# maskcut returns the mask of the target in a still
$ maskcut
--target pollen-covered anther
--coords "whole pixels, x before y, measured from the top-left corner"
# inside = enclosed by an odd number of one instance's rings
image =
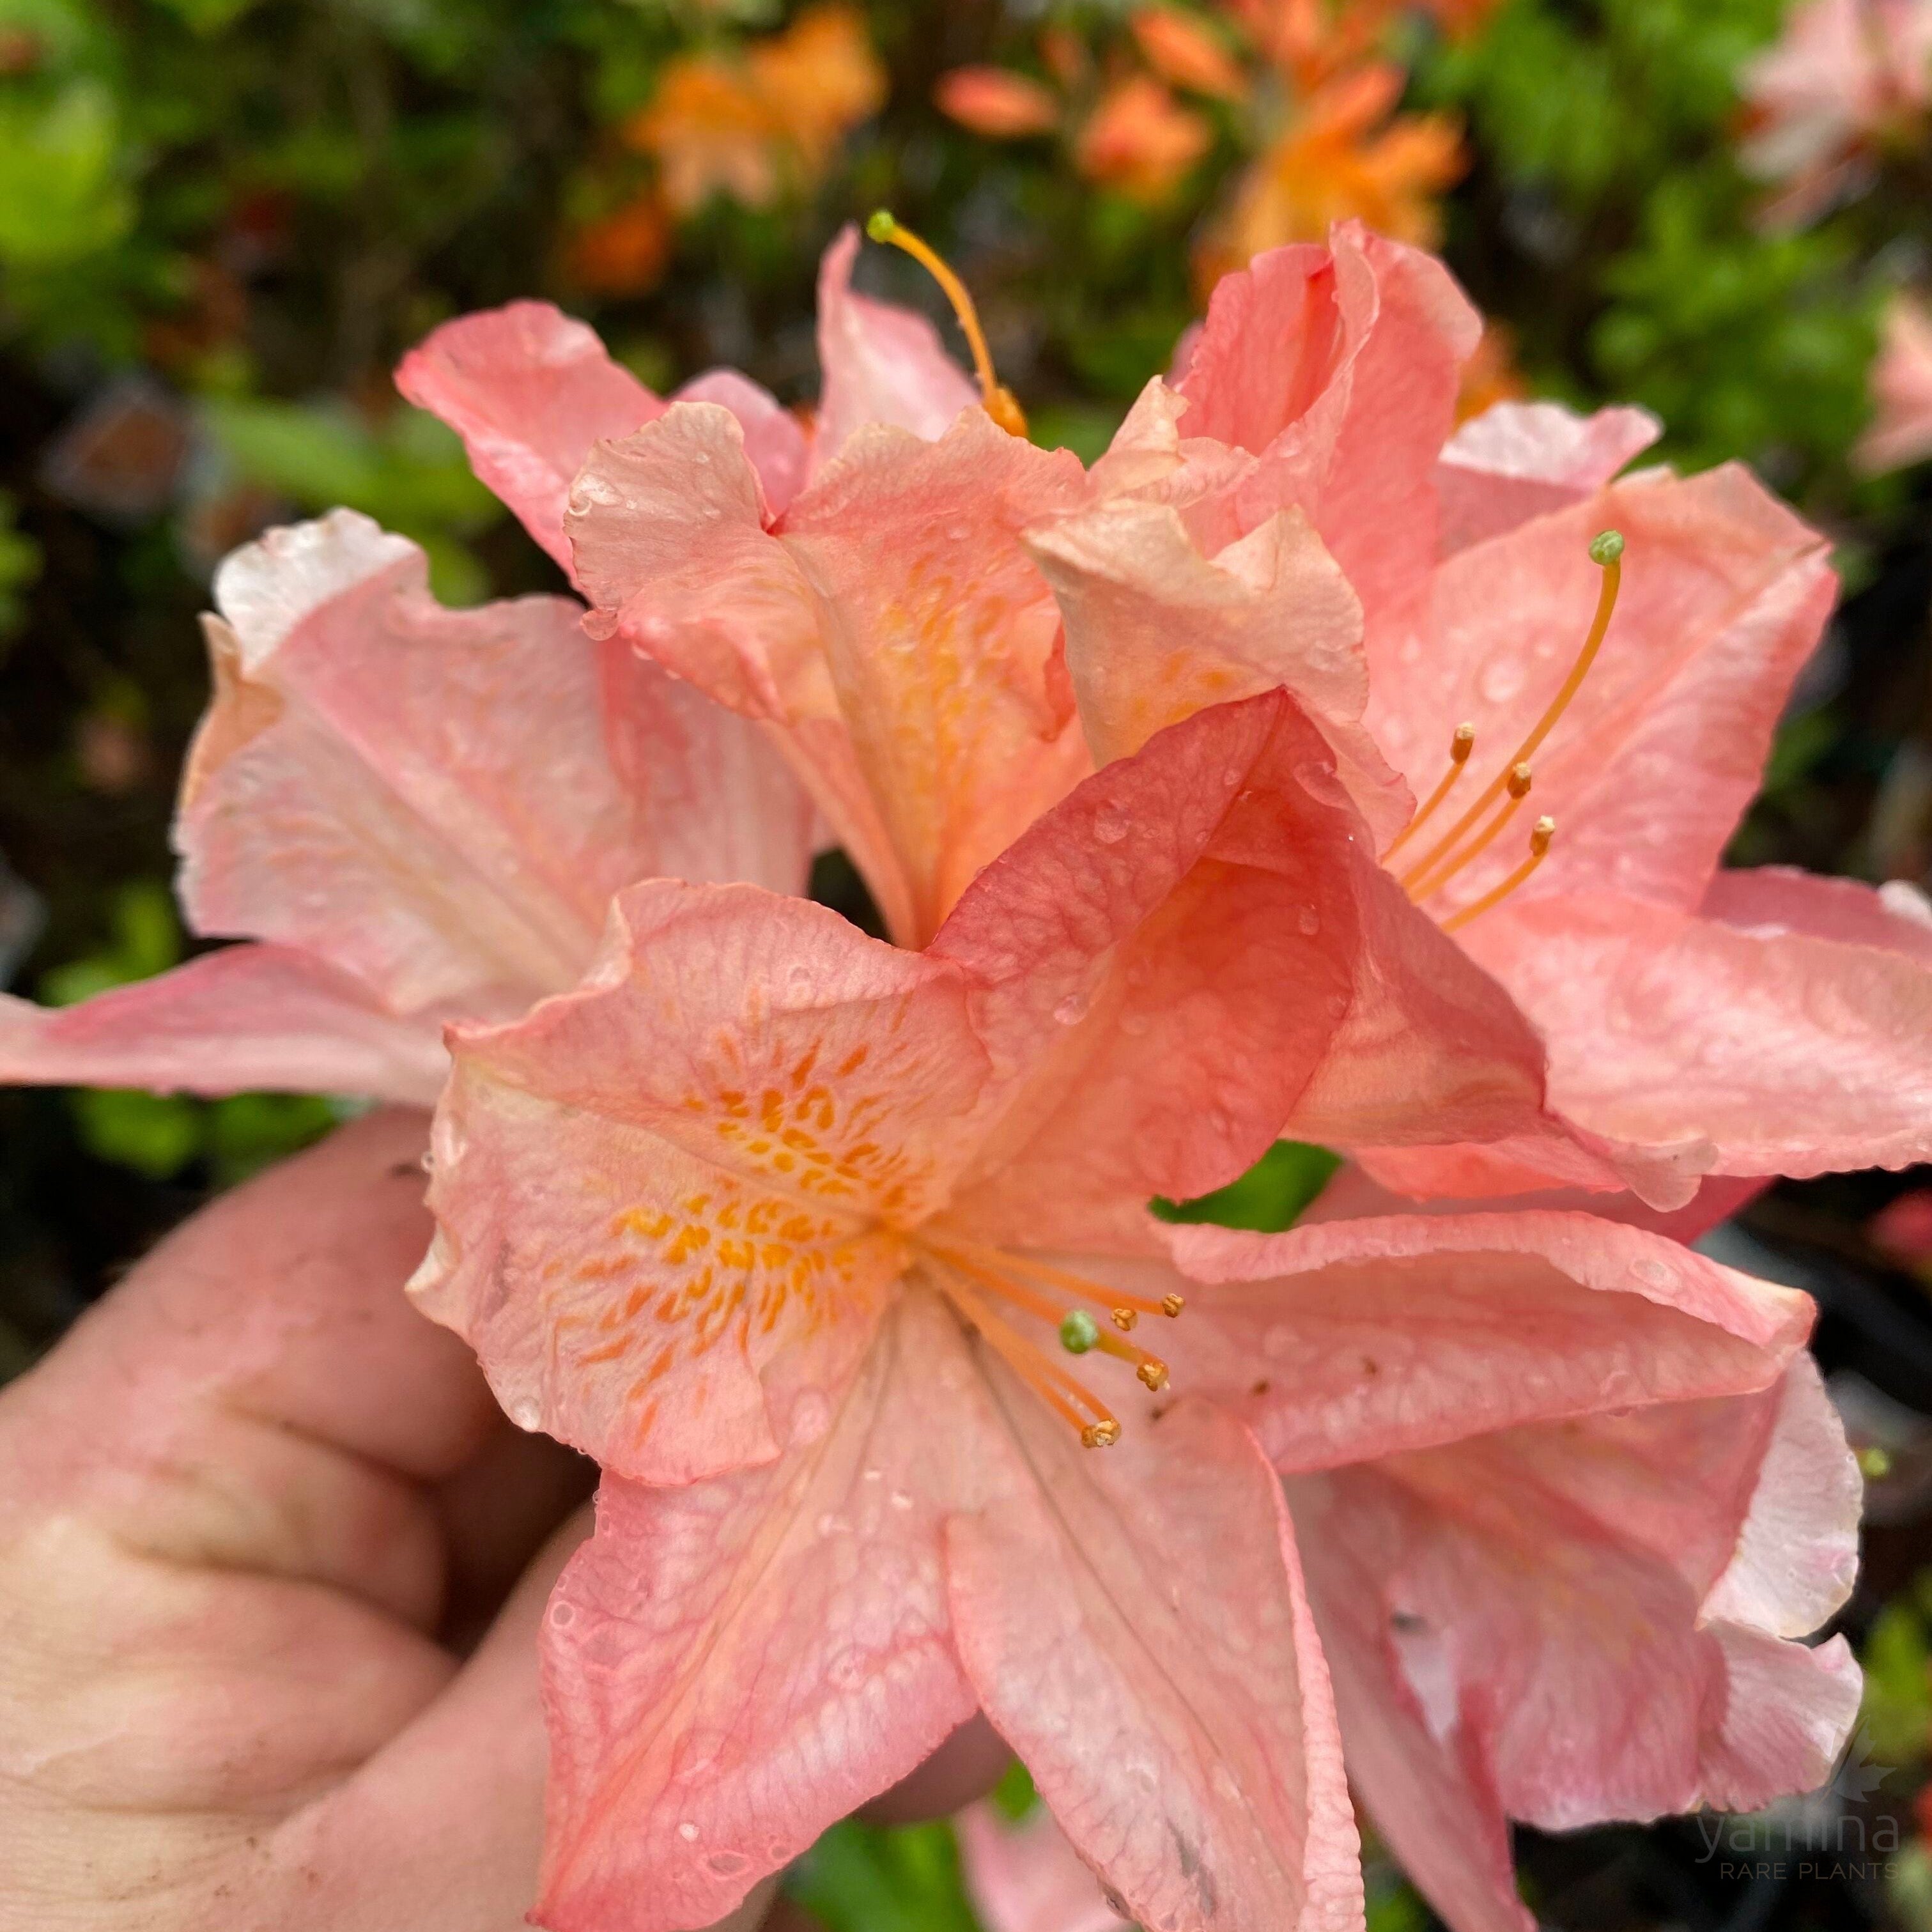
[[[1455,932],[1498,904],[1520,887],[1538,868],[1550,850],[1557,829],[1555,818],[1546,816],[1539,818],[1532,829],[1528,856],[1497,886],[1442,922],[1444,932]]]
[[[1549,736],[1582,686],[1605,640],[1618,600],[1626,540],[1614,530],[1600,532],[1588,548],[1590,559],[1603,572],[1598,606],[1586,640],[1562,686],[1505,766],[1426,854],[1399,876],[1411,899],[1419,902],[1432,896],[1482,853],[1501,832],[1516,804],[1528,790],[1530,761]],[[1451,752],[1452,768],[1436,792],[1383,856],[1392,855],[1441,800],[1462,769],[1454,750],[1467,731],[1473,745],[1473,727],[1459,726]],[[1500,800],[1503,809],[1484,821]]]
[[[1458,726],[1452,736],[1449,752],[1450,766],[1436,788],[1382,855],[1384,862],[1420,829],[1448,796],[1466,767],[1474,749],[1477,734],[1473,723],[1465,722]]]
[[[1137,1377],[1149,1390],[1157,1392],[1166,1387],[1168,1379],[1168,1371],[1166,1364],[1156,1358],[1150,1357],[1142,1362],[1136,1369]]]
[[[898,248],[919,262],[932,275],[951,304],[970,350],[982,392],[982,406],[994,423],[1010,434],[1023,439],[1028,431],[1025,413],[1012,392],[998,381],[989,350],[971,296],[958,275],[927,242],[884,209],[876,210],[867,220],[865,232],[875,242]]]
[[[1120,1435],[1120,1426],[1116,1419],[1108,1417],[1085,1428],[1082,1431],[1081,1438],[1083,1446],[1090,1448],[1111,1447],[1118,1442]]]
[[[1178,1293],[1171,1293],[1162,1298],[1160,1305],[1162,1313],[1171,1318],[1178,1318],[1182,1312],[1185,1306],[1184,1298]]]
[[[1110,1317],[1116,1328],[1124,1332],[1131,1331],[1137,1324],[1138,1314],[1132,1308],[1117,1306],[1110,1311]]]

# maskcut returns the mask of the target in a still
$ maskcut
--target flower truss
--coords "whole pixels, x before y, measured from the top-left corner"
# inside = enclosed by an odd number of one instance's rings
[[[1932,916],[1914,896],[1718,864],[1834,590],[1819,538],[1742,473],[1618,475],[1655,434],[1641,412],[1504,404],[1451,434],[1477,318],[1430,258],[1348,226],[1225,280],[1201,329],[1093,469],[1030,445],[946,266],[980,368],[977,394],[925,329],[850,296],[851,234],[827,258],[820,412],[775,470],[761,424],[699,397],[590,452],[562,519],[594,637],[668,669],[767,734],[866,876],[896,946],[759,886],[649,880],[626,888],[583,983],[508,1025],[459,1026],[434,1141],[436,1243],[414,1292],[474,1343],[506,1408],[604,1465],[597,1533],[560,1585],[544,1636],[554,1784],[540,1922],[560,1928],[701,1926],[981,1709],[1022,1756],[1065,1835],[1126,1917],[1154,1928],[1356,1925],[1363,1907],[1346,1777],[1456,1932],[1528,1926],[1509,1874],[1508,1818],[1557,1828],[1702,1805],[1748,1809],[1821,1780],[1856,1710],[1858,1676],[1842,1640],[1803,1645],[1850,1587],[1859,1481],[1804,1347],[1810,1305],[1678,1244],[1767,1175],[1918,1160],[1932,1151]],[[1311,1224],[1276,1237],[1166,1225],[1146,1204],[1225,1184],[1285,1133],[1348,1153],[1350,1183]],[[504,359],[478,381],[466,430],[481,464],[512,467],[546,436],[543,380]]]

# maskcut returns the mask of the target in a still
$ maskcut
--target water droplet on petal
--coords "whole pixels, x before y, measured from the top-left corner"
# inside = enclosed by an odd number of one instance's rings
[[[1644,1256],[1632,1262],[1630,1272],[1637,1280],[1654,1286],[1666,1286],[1672,1279],[1671,1272],[1662,1262],[1653,1257]]]
[[[833,1512],[826,1512],[818,1517],[817,1525],[818,1533],[822,1538],[828,1538],[848,1530],[850,1526],[847,1520]]]
[[[1094,836],[1097,842],[1106,845],[1116,845],[1125,838],[1129,828],[1126,818],[1114,808],[1104,806],[1096,815],[1093,826]]]
[[[818,1440],[825,1434],[830,1420],[830,1406],[825,1396],[817,1390],[807,1390],[800,1394],[793,1403],[788,1420],[788,1437],[790,1445],[802,1448]]]
[[[720,1877],[730,1877],[743,1870],[748,1862],[744,1855],[734,1851],[724,1850],[712,1853],[706,1859],[706,1866],[712,1873]]]
[[[680,1822],[676,1828],[679,1837],[687,1843],[694,1842],[700,1836],[700,1828],[694,1822],[687,1820]]]
[[[1330,1017],[1338,1020],[1346,1016],[1349,1011],[1351,1002],[1348,996],[1340,992],[1328,996],[1324,1002],[1325,1008]]]
[[[1064,997],[1052,1009],[1052,1018],[1059,1024],[1068,1026],[1076,1024],[1085,1017],[1089,1008],[1089,1003],[1085,994],[1076,992]]]
[[[574,1606],[568,1602],[556,1602],[550,1609],[550,1620],[553,1626],[558,1628],[566,1628],[574,1622],[576,1615]]]
[[[868,1484],[876,1484],[884,1480],[884,1472],[877,1467],[868,1467],[862,1471],[862,1480]]]
[[[516,1426],[525,1431],[536,1431],[540,1427],[542,1416],[541,1406],[534,1397],[520,1397],[508,1403],[507,1411],[509,1418]]]
[[[1520,658],[1512,656],[1499,656],[1492,658],[1482,669],[1478,680],[1478,692],[1485,702],[1493,704],[1506,704],[1522,689],[1526,680],[1526,668]]]
[[[1322,922],[1318,913],[1312,907],[1301,908],[1298,916],[1298,926],[1304,936],[1313,937],[1319,932]]]
[[[902,1490],[896,1490],[891,1492],[890,1501],[892,1508],[902,1511],[911,1510],[915,1499],[910,1493]]]

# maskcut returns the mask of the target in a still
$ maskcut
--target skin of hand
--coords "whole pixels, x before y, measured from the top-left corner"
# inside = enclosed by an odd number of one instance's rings
[[[224,1932],[507,1932],[521,1925],[536,1886],[546,1750],[534,1663],[536,1624],[554,1576],[588,1526],[589,1465],[502,1418],[466,1347],[416,1313],[400,1288],[426,1243],[420,1115],[374,1115],[212,1205],[158,1247],[41,1364],[0,1394],[0,1926],[7,1932],[225,1928]]]
[[[428,1241],[420,1114],[376,1114],[213,1204],[158,1246],[38,1366],[0,1393],[0,1932],[508,1932],[521,1926],[536,1886],[546,1751],[535,1662],[537,1624],[554,1576],[588,1528],[592,1466],[547,1438],[522,1433],[502,1417],[467,1347],[416,1312],[400,1288]],[[867,1815],[898,1822],[950,1811],[989,1786],[1009,1760],[998,1738],[976,1720]],[[727,1924],[749,1932],[772,1898],[765,1886]],[[802,1922],[782,1904],[769,1930]]]

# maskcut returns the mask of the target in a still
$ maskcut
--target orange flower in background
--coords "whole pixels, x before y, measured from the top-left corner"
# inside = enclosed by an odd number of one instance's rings
[[[569,238],[564,267],[572,282],[589,292],[617,296],[639,296],[656,284],[668,262],[672,240],[670,214],[661,196],[649,190],[622,206],[581,226]]]
[[[664,199],[678,214],[690,213],[719,190],[751,208],[768,206],[788,187],[808,184],[820,172],[842,136],[874,113],[885,98],[886,78],[854,8],[835,3],[808,9],[783,32],[756,44],[742,58],[712,52],[682,56],[668,64],[652,103],[627,124],[625,138],[659,163]]]
[[[1157,4],[1142,7],[1131,16],[1130,28],[1143,56],[1157,74],[1173,86],[1230,101],[1246,98],[1250,80],[1221,40],[1196,16],[1172,6]]]
[[[854,7],[834,3],[808,8],[788,29],[752,46],[746,62],[754,92],[765,102],[789,139],[808,176],[818,174],[845,134],[872,117],[884,103],[887,88],[886,73],[871,46],[862,15]]]
[[[1433,114],[1388,118],[1405,85],[1402,69],[1378,63],[1342,77],[1317,92],[1292,124],[1252,165],[1200,254],[1198,277],[1204,286],[1266,250],[1290,242],[1323,239],[1334,222],[1356,217],[1393,238],[1421,244],[1432,242],[1440,226],[1435,198],[1459,178],[1466,164],[1457,127],[1449,118]]]
[[[952,70],[942,76],[934,88],[934,103],[946,116],[974,132],[990,139],[1018,139],[1049,131],[1058,124],[1062,111],[1058,100],[1046,86],[1025,76],[993,65],[970,65]]]
[[[1201,115],[1177,102],[1165,86],[1146,74],[1133,74],[1111,86],[1081,131],[1076,149],[1076,164],[1084,178],[1148,204],[1164,200],[1213,142],[1212,128]]]

